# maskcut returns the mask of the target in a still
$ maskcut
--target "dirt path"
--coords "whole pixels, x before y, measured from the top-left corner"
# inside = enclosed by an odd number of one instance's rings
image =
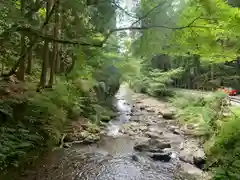
[[[205,155],[202,146],[200,145],[200,141],[189,135],[190,129],[189,127],[179,127],[177,122],[174,118],[175,109],[165,102],[161,102],[157,100],[146,95],[141,94],[133,93],[132,97],[134,106],[131,115],[132,117],[129,123],[123,124],[121,128],[120,127],[120,132],[131,137],[138,142],[134,147],[137,152],[145,153],[149,157],[155,161],[162,161],[167,162],[171,161],[176,163],[177,161],[179,170],[189,174],[193,175],[202,179],[208,179],[207,173],[201,170],[205,160]],[[135,158],[136,160],[140,159],[137,154]]]

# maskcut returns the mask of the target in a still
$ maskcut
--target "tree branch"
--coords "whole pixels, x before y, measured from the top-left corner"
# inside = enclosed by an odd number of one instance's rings
[[[127,15],[130,17],[135,18],[133,19],[138,19],[138,17],[131,14],[122,7],[115,2],[112,2],[113,5],[122,11]]]
[[[197,20],[202,18],[200,17],[196,17],[198,18],[193,19],[189,24],[185,26],[175,27],[171,27],[163,25],[141,26],[143,27],[131,27],[133,26],[128,27],[118,28],[110,30],[106,35],[103,41],[93,42],[81,42],[77,40],[68,40],[56,39],[53,37],[49,35],[42,34],[41,31],[37,31],[27,27],[20,28],[17,30],[22,31],[24,31],[28,33],[30,33],[38,37],[39,38],[46,39],[55,42],[63,44],[68,44],[85,46],[96,47],[103,47],[103,46],[111,35],[115,32],[123,31],[128,30],[135,30],[135,31],[152,29],[157,28],[162,28],[174,30],[181,30],[189,28],[212,28],[214,27],[202,26],[196,26],[198,25],[193,26],[193,23]]]
[[[44,3],[44,1],[36,1],[35,3],[27,13],[25,13],[24,18],[28,18],[33,16],[32,15],[38,11],[42,6]],[[2,41],[7,37],[13,32],[16,32],[19,26],[16,22],[15,24],[14,24],[9,28],[4,31],[0,34],[0,40],[2,40]]]
[[[164,0],[166,1],[163,1],[158,4],[147,12],[146,14],[141,17],[136,21],[131,24],[131,26],[135,25],[136,24],[142,20],[144,19],[156,9],[164,5],[167,1],[168,0]]]
[[[39,39],[39,36],[35,36],[35,37],[31,43],[30,42],[28,49],[27,47],[23,54],[21,54],[21,55],[14,66],[13,67],[9,72],[10,73],[4,74],[0,75],[3,77],[5,77],[10,76],[14,74],[15,74],[16,71],[18,67],[21,63],[28,55],[29,52],[34,48],[36,44]],[[58,6],[60,2],[60,0],[56,0],[50,12],[49,11],[49,16],[47,16],[47,17],[42,25],[40,29],[40,31],[43,31],[44,30],[46,26],[49,22],[55,10]],[[20,27],[19,29],[21,29]]]

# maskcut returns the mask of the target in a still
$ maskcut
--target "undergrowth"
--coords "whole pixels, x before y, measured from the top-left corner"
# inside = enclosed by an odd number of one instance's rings
[[[84,117],[93,123],[97,124],[103,121],[109,121],[111,117],[114,113],[111,108],[110,104],[103,101],[99,101],[93,88],[93,86],[98,86],[98,83],[90,83],[91,85],[77,81],[59,81],[57,85],[52,89],[45,89],[41,92],[36,92],[35,86],[34,86],[29,83],[20,84],[16,83],[9,84],[8,81],[6,86],[1,86],[0,105],[0,156],[0,170],[4,170],[7,166],[11,165],[18,166],[20,161],[24,160],[30,152],[38,152],[50,148],[59,143],[63,132],[66,127],[71,121],[78,120],[79,117]],[[109,94],[105,90],[102,94]]]

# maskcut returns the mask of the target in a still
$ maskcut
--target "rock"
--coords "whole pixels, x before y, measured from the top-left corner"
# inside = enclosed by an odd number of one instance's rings
[[[149,132],[149,131],[145,133],[146,136],[150,138],[158,138],[164,133],[162,132]]]
[[[142,126],[139,126],[138,130],[144,133],[145,132],[149,129],[144,125],[140,125]]]
[[[173,134],[180,135],[181,134],[181,130],[176,126],[170,126],[169,129]]]
[[[196,150],[198,151],[192,152],[190,151],[192,150],[186,151],[188,150],[184,150],[180,152],[179,159],[183,161],[194,165],[200,169],[203,169],[204,167],[205,162],[206,164],[206,157],[204,151],[201,149]]]
[[[147,108],[149,107],[145,105],[143,105],[138,108],[141,110],[141,111],[146,109]]]
[[[150,148],[148,144],[138,144],[134,146],[134,150],[142,152],[143,151],[150,151]]]
[[[200,169],[204,169],[204,164],[205,166],[206,160],[205,159],[193,157],[193,161],[194,165]]]
[[[204,167],[205,162],[206,164],[206,157],[204,151],[202,149],[198,149],[195,153],[194,151],[193,158],[193,164],[200,169],[203,169]]]
[[[151,111],[152,113],[156,111],[153,109],[148,109],[150,108],[146,109],[146,111],[150,113]]]
[[[149,142],[151,146],[155,146],[156,148],[161,149],[171,148],[171,146],[170,142],[168,142],[163,140],[153,139],[153,138],[149,140]]]
[[[145,164],[147,162],[148,164],[150,159],[151,160],[147,154],[146,153],[138,152],[132,155],[131,156],[132,160],[142,164]]]
[[[134,154],[133,156],[132,154],[132,160],[138,162],[139,162],[140,158],[138,155]]]
[[[182,150],[184,149],[184,144],[185,143],[181,142],[179,149]]]
[[[143,110],[147,107],[144,106],[140,106],[140,110]]]
[[[79,139],[85,139],[89,136],[89,132],[85,130],[83,131],[79,134]]]
[[[154,161],[158,161],[169,162],[171,159],[171,153],[152,153],[154,154],[150,154],[150,156]]]
[[[179,155],[179,159],[184,162],[188,163],[193,164],[193,157],[191,153],[185,150],[182,150]]]
[[[169,142],[167,142],[155,139],[151,139],[147,141],[144,141],[135,145],[134,148],[136,151],[140,151],[141,153],[141,151],[152,152],[163,152],[163,149],[167,148],[171,148],[171,146]]]
[[[162,117],[165,119],[174,119],[175,113],[171,111],[165,111],[167,112],[162,112]]]

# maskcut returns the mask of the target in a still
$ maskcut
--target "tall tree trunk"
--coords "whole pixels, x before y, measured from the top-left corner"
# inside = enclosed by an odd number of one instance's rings
[[[57,42],[53,42],[53,55],[50,62],[50,76],[49,80],[48,87],[52,87],[54,83],[55,77],[56,68],[56,64],[58,56],[58,51],[59,47]],[[59,32],[59,7],[58,7],[55,12],[55,17],[54,34],[54,38],[56,38],[57,39],[59,35],[58,36]]]
[[[18,72],[17,73],[17,78],[22,81],[24,81],[25,69],[25,64],[26,56],[23,61],[21,61]],[[25,43],[25,37],[23,33],[21,35],[21,55],[25,53],[26,44]],[[21,14],[24,15],[25,2],[24,1],[26,0],[21,0]]]
[[[30,75],[32,72],[32,62],[33,50],[31,49],[28,55],[28,59],[27,64],[26,73]],[[29,44],[33,43],[32,42],[32,38],[33,37],[29,36],[29,41],[30,43]]]
[[[62,10],[61,6],[58,7],[58,12],[56,16],[56,22],[55,26],[57,30],[56,38],[60,39],[62,26],[62,20],[61,16]],[[55,73],[60,73],[61,71],[60,65],[61,63],[61,57],[60,53],[62,50],[62,46],[61,44],[57,44],[57,53],[56,60]]]
[[[49,40],[46,39],[44,42],[43,57],[42,68],[40,80],[40,87],[45,87],[46,83],[47,75],[47,71],[49,60]],[[48,0],[46,6],[46,18],[48,18],[53,4],[52,0]],[[45,29],[45,33],[47,34],[49,29],[49,25],[47,25]]]

